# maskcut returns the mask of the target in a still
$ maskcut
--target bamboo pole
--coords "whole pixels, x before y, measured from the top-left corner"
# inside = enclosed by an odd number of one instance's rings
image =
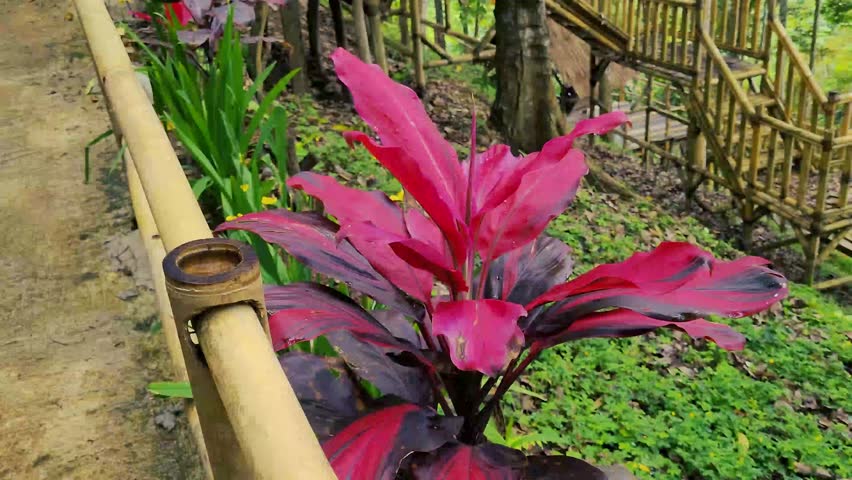
[[[351,11],[354,24],[356,41],[359,58],[366,63],[372,63],[369,44],[369,40],[364,9],[364,0],[353,0]]]
[[[416,88],[422,93],[425,89],[426,85],[426,80],[423,62],[422,33],[422,29],[421,14],[422,10],[421,5],[421,0],[410,0],[409,8],[411,13],[411,19],[412,25],[411,29],[412,33],[414,68],[414,75]]]
[[[321,449],[278,362],[254,312],[248,307],[231,306],[222,308],[201,323],[204,327],[199,335],[205,357],[212,369],[226,410],[243,452],[250,459],[257,478],[330,480],[336,478]],[[102,0],[75,0],[78,16],[85,32],[103,90],[113,112],[114,128],[125,138],[164,247],[168,251],[192,240],[211,237],[211,233],[165,132],[146,95],[139,84],[133,67]],[[217,459],[211,454],[215,447],[204,434],[211,461],[226,461],[238,455],[234,444]],[[229,340],[225,343],[218,342],[223,331]],[[200,418],[204,431],[206,418]]]
[[[186,369],[174,319],[166,291],[165,280],[162,268],[162,262],[166,255],[158,230],[143,190],[131,153],[126,148],[124,155],[130,196],[139,232],[145,247],[153,282],[160,320],[166,340],[166,344],[175,377],[179,381],[188,381],[189,377]],[[206,479],[213,479],[213,474],[197,411],[193,399],[187,399],[184,410]]]
[[[388,73],[388,66],[382,28],[382,24],[379,0],[366,0],[366,10],[370,25],[373,52],[375,56],[376,62],[384,72]]]

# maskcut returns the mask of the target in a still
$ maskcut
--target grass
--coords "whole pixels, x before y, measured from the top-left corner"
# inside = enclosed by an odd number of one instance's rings
[[[514,447],[537,446],[551,453],[566,453],[604,464],[621,463],[642,479],[733,479],[801,478],[809,473],[828,472],[838,478],[851,477],[849,431],[842,412],[852,411],[848,369],[852,361],[852,312],[809,288],[793,284],[790,298],[776,311],[732,322],[750,340],[744,352],[731,354],[703,341],[692,341],[672,330],[646,337],[617,340],[596,339],[572,343],[548,351],[530,370],[524,381],[524,388],[546,395],[547,400],[517,392],[509,396],[504,413],[512,427],[509,436]],[[665,240],[687,240],[705,247],[723,259],[743,255],[694,219],[676,217],[658,210],[649,200],[626,205],[615,196],[584,188],[568,212],[552,222],[550,233],[564,240],[574,249],[576,275],[600,263],[621,261],[636,250],[647,249]],[[298,105],[299,115],[293,115],[301,149],[323,159],[321,167],[358,185],[393,193],[400,187],[362,149],[351,151],[336,132],[341,127],[322,116],[307,97]],[[364,127],[355,121],[346,127]]]

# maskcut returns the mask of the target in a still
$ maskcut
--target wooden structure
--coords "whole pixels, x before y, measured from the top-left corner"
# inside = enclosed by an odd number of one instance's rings
[[[777,17],[776,0],[545,0],[550,18],[584,40],[591,47],[590,91],[595,92],[589,112],[612,110],[614,101],[625,100],[624,94],[614,93],[606,75],[608,65],[616,64],[645,74],[645,85],[633,89],[632,98],[644,97],[644,109],[630,114],[635,126],[620,134],[638,150],[649,169],[656,159],[664,159],[682,167],[687,201],[693,201],[698,188],[724,188],[731,192],[743,223],[743,243],[748,250],[766,250],[799,242],[806,258],[805,281],[821,289],[852,282],[852,276],[818,282],[818,266],[835,250],[852,256],[852,206],[849,201],[849,187],[852,168],[852,93],[824,92]],[[422,17],[424,0],[399,0],[383,16],[398,18],[403,40],[390,46],[413,60],[416,86],[425,87],[424,68],[493,59],[493,29],[478,38],[452,30],[448,17],[434,21]],[[752,246],[752,232],[756,222],[767,215],[791,227],[794,234],[770,245]],[[465,53],[453,56],[435,42],[426,29],[457,40],[467,49]],[[432,50],[440,59],[424,62],[423,49]],[[379,16],[379,8],[367,9],[368,16]]]

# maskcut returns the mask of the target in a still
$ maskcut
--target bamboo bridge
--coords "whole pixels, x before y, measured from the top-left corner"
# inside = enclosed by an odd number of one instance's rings
[[[805,281],[821,289],[852,282],[852,276],[819,281],[817,268],[834,252],[852,256],[852,206],[849,202],[850,173],[852,169],[852,93],[824,92],[776,15],[776,0],[545,0],[549,17],[591,46],[589,114],[623,107],[625,95],[608,87],[605,72],[613,62],[644,74],[644,88],[630,100],[645,107],[630,113],[634,126],[620,133],[651,169],[657,159],[680,166],[687,202],[695,201],[699,189],[724,189],[729,191],[742,222],[742,236],[745,249],[758,252],[798,243],[805,255]],[[444,2],[445,18],[423,19],[423,0],[400,0],[380,16],[398,18],[402,40],[388,45],[413,60],[416,85],[425,86],[424,69],[453,64],[493,59],[493,27],[479,39],[451,28],[448,2]],[[769,216],[792,234],[768,245],[753,245],[752,234],[756,222]],[[454,57],[423,32],[427,28],[465,44],[468,52]],[[370,27],[380,24],[378,0],[365,0]],[[380,29],[371,28],[373,48],[382,43]],[[423,47],[436,53],[441,59],[424,62]],[[377,63],[386,67],[383,47],[374,49]]]

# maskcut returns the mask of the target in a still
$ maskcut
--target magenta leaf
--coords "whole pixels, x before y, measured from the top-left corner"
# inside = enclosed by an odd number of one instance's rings
[[[461,216],[453,198],[449,197],[439,189],[439,185],[426,180],[426,166],[420,164],[416,158],[410,156],[409,151],[400,147],[393,147],[378,145],[363,132],[346,132],[345,137],[349,143],[358,142],[364,145],[370,152],[400,183],[411,196],[416,199],[444,235],[448,242],[455,257],[458,261],[466,255],[467,242]]]
[[[408,240],[408,237],[396,234],[380,229],[369,223],[358,223],[356,224],[344,224],[338,234],[338,238],[347,238],[362,255],[367,258],[372,266],[394,285],[409,295],[425,304],[427,308],[431,308],[431,295],[434,277],[430,272],[413,266],[398,256],[391,247],[391,243]]]
[[[566,456],[554,456],[536,455],[527,457],[527,466],[524,473],[523,480],[607,480],[607,476],[604,472],[588,463],[577,458]]]
[[[459,417],[444,417],[429,409],[410,404],[402,404],[383,409],[360,418],[333,437],[323,443],[323,449],[338,478],[345,479],[393,480],[404,458],[414,452],[430,452],[453,440],[461,427],[463,419]]]
[[[418,174],[414,179],[395,175],[404,186],[412,181],[430,184],[432,188],[451,208],[457,218],[461,218],[465,185],[461,168],[457,155],[450,143],[443,138],[428,116],[417,96],[412,90],[391,80],[378,66],[365,64],[346,50],[339,48],[331,55],[338,77],[350,89],[357,112],[378,135],[384,147],[398,147],[407,153],[398,160],[414,164],[403,167],[405,171]],[[410,191],[425,209],[424,199]]]
[[[335,348],[343,359],[358,377],[369,382],[385,395],[392,395],[411,403],[422,405],[431,405],[433,401],[432,390],[430,380],[426,372],[418,362],[411,365],[404,365],[396,361],[386,353],[387,349],[359,339],[348,331],[335,331],[327,334],[326,338]]]
[[[445,446],[429,455],[420,455],[412,462],[411,469],[415,480],[442,480],[446,479],[461,480],[520,480],[526,463],[524,455],[519,451],[491,443],[480,444],[475,446],[456,443]]]
[[[756,257],[745,257],[732,261],[717,261],[709,253],[688,243],[666,242],[651,252],[637,253],[623,263],[602,265],[573,280],[554,288],[527,305],[528,309],[552,301],[558,301],[525,332],[535,338],[563,328],[593,312],[613,308],[625,308],[653,318],[671,321],[681,321],[712,315],[731,317],[743,317],[763,310],[787,296],[787,283],[782,275],[766,267],[767,261]]]
[[[395,337],[375,319],[352,300],[339,292],[323,285],[310,283],[293,283],[285,286],[270,286],[266,288],[265,295],[266,306],[272,313],[269,319],[270,332],[275,350],[280,350],[300,342],[314,339],[322,335],[337,331],[348,331],[364,342],[370,343],[390,352],[409,352],[422,359],[417,348],[413,345]]]
[[[515,191],[501,204],[484,214],[476,232],[476,248],[486,262],[528,243],[543,232],[549,222],[567,208],[574,196],[582,178],[588,171],[582,152],[578,150],[570,150],[560,161],[529,172],[525,175]]]
[[[372,267],[366,258],[347,241],[338,242],[336,237],[338,226],[317,214],[295,213],[282,209],[248,214],[218,226],[216,232],[231,230],[240,230],[254,233],[267,242],[278,245],[313,271],[336,279],[346,283],[356,290],[372,297],[381,303],[413,315],[414,309],[402,293]]]
[[[716,343],[724,349],[734,351],[743,350],[745,343],[745,337],[737,331],[726,325],[699,319],[688,321],[671,321],[654,319],[626,309],[618,309],[589,315],[572,323],[565,329],[533,342],[533,348],[544,348],[569,341],[595,337],[626,337],[642,335],[662,327],[673,327],[683,331],[693,338],[706,338]]]
[[[401,210],[381,192],[375,191],[368,192],[344,186],[331,177],[311,172],[302,172],[287,181],[288,186],[302,190],[309,195],[322,201],[327,212],[335,217],[340,225],[368,222],[385,231],[398,235],[406,235],[406,231]]]
[[[404,217],[407,229],[410,237],[426,243],[439,253],[445,258],[447,263],[452,263],[452,257],[448,249],[448,245],[441,230],[432,220],[427,217],[417,208],[407,208],[404,213]]]
[[[396,255],[410,265],[418,269],[427,271],[434,275],[439,281],[449,286],[457,292],[464,292],[468,290],[465,280],[461,272],[448,263],[450,259],[442,255],[430,245],[413,238],[390,243],[391,248]]]
[[[494,299],[476,300],[446,301],[438,304],[433,317],[433,330],[435,335],[443,335],[449,344],[451,361],[461,370],[470,371],[475,370],[490,376],[498,375],[519,352],[524,340],[523,334],[518,326],[518,319],[527,313],[521,305]]]

